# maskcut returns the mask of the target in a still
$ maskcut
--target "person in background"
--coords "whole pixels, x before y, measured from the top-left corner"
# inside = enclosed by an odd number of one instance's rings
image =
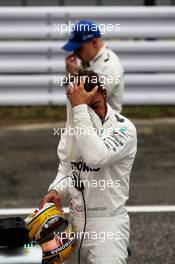
[[[124,79],[123,74],[124,72],[123,67],[117,55],[104,44],[99,28],[96,24],[90,21],[84,20],[80,20],[75,24],[71,33],[68,41],[63,47],[64,51],[71,52],[71,55],[67,56],[65,60],[66,67],[67,73],[74,75],[77,74],[80,68],[84,70],[91,70],[99,74],[103,80],[106,85],[107,89],[107,101],[110,105],[116,112],[120,113],[122,109],[122,103],[124,84]],[[80,67],[77,62],[77,57],[82,61]]]

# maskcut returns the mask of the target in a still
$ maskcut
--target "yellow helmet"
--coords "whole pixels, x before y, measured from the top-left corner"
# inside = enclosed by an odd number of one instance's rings
[[[43,252],[43,264],[60,264],[67,259],[70,254],[73,250],[75,245],[75,237],[72,224],[67,220],[62,212],[52,203],[47,203],[40,211],[36,211],[25,219],[29,230],[29,235],[30,241],[37,241],[41,245]]]

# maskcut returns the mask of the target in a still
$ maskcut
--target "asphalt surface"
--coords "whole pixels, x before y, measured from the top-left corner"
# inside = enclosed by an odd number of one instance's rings
[[[132,255],[128,259],[128,264],[174,264],[175,262],[175,213],[139,213],[135,214],[130,214],[131,226],[131,247]]]
[[[54,135],[54,128],[60,127],[60,123],[41,127],[37,127],[1,128],[0,131],[0,182],[1,190],[0,194],[1,208],[37,207],[41,198],[47,190],[49,184],[55,177],[59,162],[56,151],[59,140],[58,135]],[[175,119],[167,120],[140,121],[135,123],[138,131],[138,150],[131,177],[130,199],[127,205],[171,205],[175,204],[175,126]],[[155,264],[175,264],[175,213],[136,213],[130,214],[131,222],[131,243],[132,255],[129,259],[128,264],[140,264],[144,263]]]

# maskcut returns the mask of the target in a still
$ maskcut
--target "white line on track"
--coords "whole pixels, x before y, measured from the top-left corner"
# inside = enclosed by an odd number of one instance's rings
[[[154,212],[175,212],[175,205],[151,205],[149,206],[129,206],[127,207],[127,211],[130,213],[139,213],[143,212],[144,213],[149,212],[147,213]]]
[[[164,212],[175,212],[175,205],[155,205],[151,206],[127,206],[127,211],[130,213],[147,213]],[[26,215],[30,214],[34,212],[35,208],[3,208],[5,209],[0,209],[0,215]],[[63,208],[65,213],[67,214],[69,213],[69,209],[70,208],[66,207],[64,208]]]

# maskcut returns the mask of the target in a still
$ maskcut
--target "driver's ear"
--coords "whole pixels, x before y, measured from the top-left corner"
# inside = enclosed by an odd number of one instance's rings
[[[94,38],[92,40],[93,47],[96,48],[97,46],[97,40],[98,39]]]
[[[107,90],[105,89],[103,89],[102,92],[103,97],[106,98],[107,96]]]

